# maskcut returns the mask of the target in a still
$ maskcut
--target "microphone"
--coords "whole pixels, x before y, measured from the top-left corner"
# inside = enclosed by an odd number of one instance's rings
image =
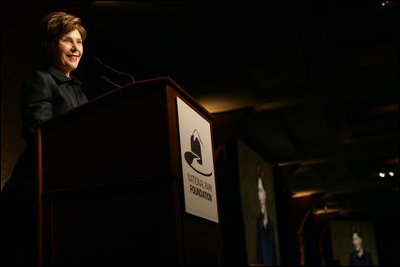
[[[121,86],[113,82],[108,78],[102,75],[99,77],[112,85],[117,87],[120,88],[121,88]]]
[[[131,79],[132,82],[135,82],[135,80],[132,75],[122,72],[119,71],[109,66],[101,61],[98,57],[94,57],[94,60],[99,63],[99,64],[116,73],[121,74],[127,76]],[[107,81],[112,83],[114,85],[118,85],[112,82],[108,79],[106,77],[102,76],[101,78]],[[122,86],[117,86],[120,87]]]

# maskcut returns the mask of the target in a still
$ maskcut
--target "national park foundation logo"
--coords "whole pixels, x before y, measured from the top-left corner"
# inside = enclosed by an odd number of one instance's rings
[[[212,175],[212,171],[210,167],[211,166],[206,166],[209,164],[204,164],[203,160],[202,153],[204,146],[199,133],[197,129],[195,129],[191,135],[190,140],[191,147],[191,151],[189,151],[185,152],[184,156],[186,161],[190,167],[198,173],[204,176],[210,176]]]

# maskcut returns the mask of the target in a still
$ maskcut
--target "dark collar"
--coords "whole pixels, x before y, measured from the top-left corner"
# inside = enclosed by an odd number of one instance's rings
[[[82,83],[72,75],[71,74],[71,79],[70,79],[64,75],[66,74],[63,73],[58,69],[52,66],[48,66],[46,69],[53,77],[62,83],[70,82],[74,82],[80,84]]]

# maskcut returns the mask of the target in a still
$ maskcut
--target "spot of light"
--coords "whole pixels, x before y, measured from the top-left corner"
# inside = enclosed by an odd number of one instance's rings
[[[389,172],[388,175],[392,177],[394,176],[394,172]]]
[[[208,112],[213,113],[217,113],[230,111],[239,109],[253,107],[256,103],[258,101],[251,96],[245,93],[237,92],[233,92],[229,94],[225,94],[221,93],[209,95],[197,96],[197,99],[202,106],[207,109]]]
[[[331,213],[339,213],[343,211],[343,209],[341,208],[331,208],[325,209],[325,208],[323,209],[317,209],[313,210],[313,214],[315,215],[319,215]]]
[[[320,191],[314,190],[310,190],[308,191],[301,191],[295,192],[292,196],[292,198],[297,198],[309,196],[317,193],[320,193]]]
[[[385,2],[381,2],[381,6],[385,7],[385,6],[389,5],[390,1],[383,1]]]
[[[385,173],[380,172],[379,175],[380,177],[384,178],[385,177]]]

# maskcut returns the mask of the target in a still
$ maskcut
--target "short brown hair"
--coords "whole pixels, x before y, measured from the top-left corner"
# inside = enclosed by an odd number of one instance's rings
[[[78,30],[80,34],[83,42],[86,37],[86,32],[85,28],[81,24],[81,19],[73,15],[63,12],[53,12],[43,17],[43,18],[40,24],[40,52],[41,56],[46,63],[50,60],[51,54],[48,49],[50,47],[54,47],[55,41],[62,37],[63,35],[75,30]]]
[[[356,234],[361,238],[363,238],[363,236],[361,232],[360,228],[356,227],[352,227],[352,237],[354,233]]]
[[[81,19],[73,15],[63,12],[54,12],[47,15],[42,19],[41,24],[41,41],[49,41],[51,42],[59,38],[63,35],[74,30],[78,30],[83,41],[86,37],[86,31],[81,24]]]

